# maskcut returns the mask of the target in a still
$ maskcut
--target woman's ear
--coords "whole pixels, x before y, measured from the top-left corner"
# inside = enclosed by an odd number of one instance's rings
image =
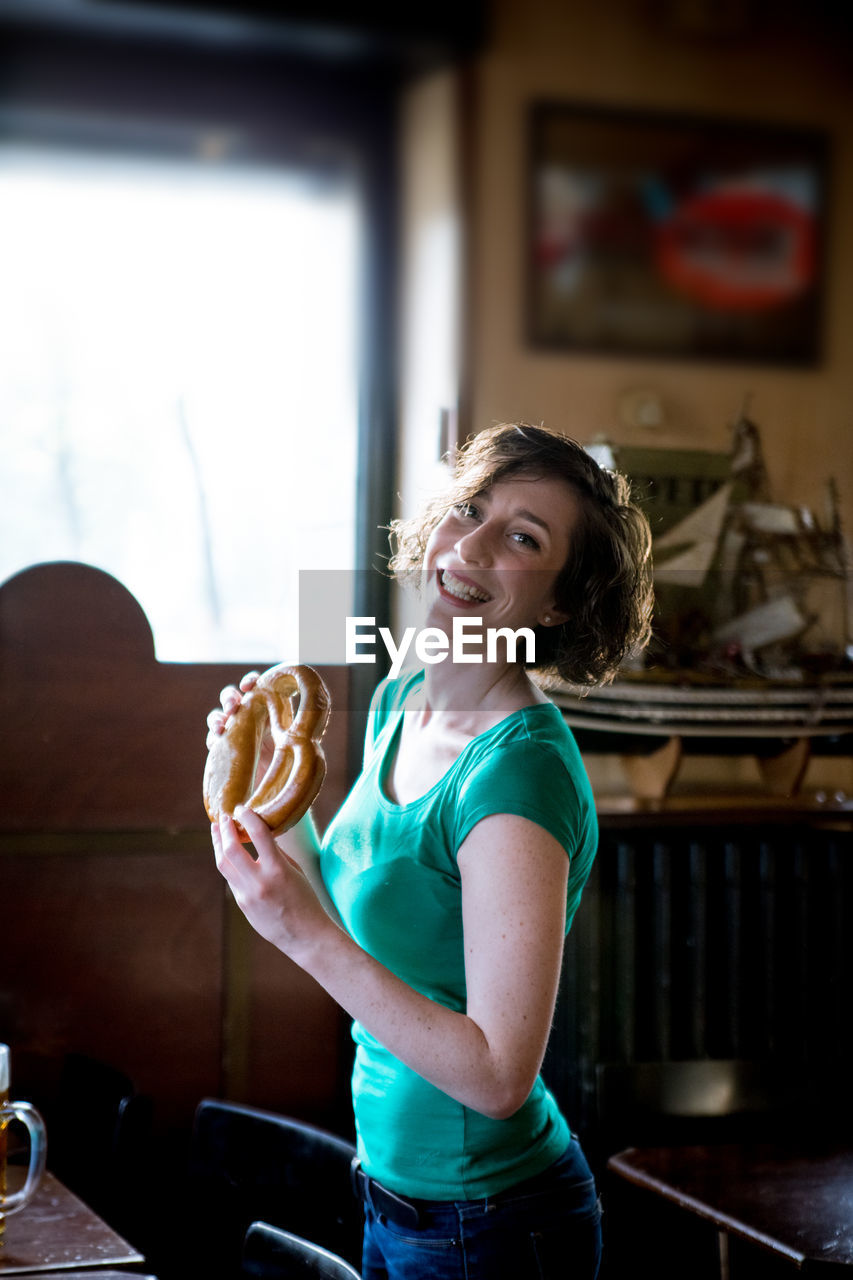
[[[560,610],[552,606],[544,611],[538,618],[538,624],[548,627],[561,625],[567,621],[569,616],[566,612]]]

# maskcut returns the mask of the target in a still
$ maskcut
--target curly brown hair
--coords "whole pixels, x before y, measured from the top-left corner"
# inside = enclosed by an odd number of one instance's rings
[[[591,685],[609,682],[627,656],[642,649],[650,638],[653,603],[651,535],[646,515],[632,502],[627,478],[600,466],[580,444],[559,432],[525,423],[502,423],[473,436],[459,452],[450,489],[429,502],[416,518],[394,521],[390,524],[392,551],[389,567],[399,579],[421,571],[428,538],[450,508],[468,501],[508,476],[562,477],[580,497],[581,518],[573,532],[569,557],[557,577],[555,603],[569,618],[563,625],[536,628],[536,669],[574,684]]]

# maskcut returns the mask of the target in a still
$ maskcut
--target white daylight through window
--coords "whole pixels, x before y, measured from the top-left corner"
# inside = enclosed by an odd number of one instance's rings
[[[160,661],[295,660],[299,570],[354,568],[358,379],[359,202],[353,182],[270,168],[129,159],[6,144],[0,151],[0,582],[34,562],[79,560],[112,573],[133,593],[148,615]]]

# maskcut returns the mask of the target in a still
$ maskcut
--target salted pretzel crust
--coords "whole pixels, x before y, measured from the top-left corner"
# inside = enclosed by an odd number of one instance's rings
[[[325,777],[326,765],[321,741],[328,719],[331,704],[329,692],[319,674],[307,665],[276,665],[262,674],[210,747],[203,776],[203,796],[207,816],[215,824],[223,813],[233,816],[236,805],[244,804],[259,814],[274,835],[279,835],[299,821],[316,798]],[[260,750],[268,726],[273,740],[274,754],[268,769],[253,790]],[[237,824],[241,839],[249,839],[245,831]],[[298,694],[298,702],[294,713],[293,699]]]

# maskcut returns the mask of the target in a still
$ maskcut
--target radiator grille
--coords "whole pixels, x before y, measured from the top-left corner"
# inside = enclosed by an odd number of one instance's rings
[[[595,1068],[598,1063],[707,1058],[779,1059],[814,1071],[851,1060],[851,1008],[853,1004],[853,940],[845,924],[853,874],[853,833],[844,830],[742,825],[733,832],[720,828],[602,832],[599,856],[567,944],[562,981],[545,1074],[571,1122],[582,1133],[595,1123]]]

